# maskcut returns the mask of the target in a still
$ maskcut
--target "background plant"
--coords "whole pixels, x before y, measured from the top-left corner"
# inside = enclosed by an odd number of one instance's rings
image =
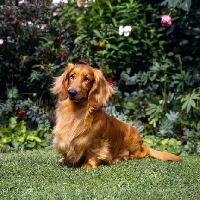
[[[51,143],[51,135],[46,132],[41,128],[36,129],[31,131],[26,128],[26,125],[24,120],[19,120],[16,118],[12,117],[9,119],[9,123],[8,126],[0,126],[0,152],[18,151],[29,150],[45,148],[49,148]]]
[[[42,106],[42,102],[34,102],[30,99],[24,100],[17,100],[18,92],[17,88],[13,88],[7,92],[8,100],[4,103],[0,103],[0,152],[16,151],[23,150],[34,149],[47,148],[50,146],[52,137],[51,132],[51,121],[54,119],[51,119],[48,113]]]
[[[199,138],[198,134],[199,130],[199,97],[199,89],[195,87],[195,83],[192,81],[195,75],[188,69],[180,79],[181,75],[174,75],[173,71],[176,70],[175,66],[163,61],[163,64],[157,62],[146,72],[136,74],[131,77],[127,74],[122,74],[121,78],[125,81],[126,84],[131,84],[135,86],[134,92],[130,93],[125,93],[124,105],[128,115],[143,121],[145,125],[145,133],[152,133],[159,136],[172,137],[180,139],[181,137],[184,144],[187,140],[190,147],[190,153],[191,149],[199,153]],[[138,110],[143,111],[138,115]],[[179,81],[176,80],[178,76]],[[190,140],[192,136],[193,140]]]

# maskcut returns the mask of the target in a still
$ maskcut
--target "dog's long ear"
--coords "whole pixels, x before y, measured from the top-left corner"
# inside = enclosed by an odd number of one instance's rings
[[[94,83],[92,88],[89,93],[88,100],[89,100],[89,104],[93,107],[98,107],[106,105],[107,102],[110,96],[111,97],[113,93],[114,95],[114,91],[113,89],[106,80],[103,75],[101,71],[97,69],[94,69]]]
[[[53,85],[53,86],[50,90],[52,94],[58,95],[58,99],[59,101],[63,101],[63,100],[67,99],[68,96],[67,91],[69,81],[68,79],[68,75],[72,70],[74,67],[74,65],[70,63],[69,63],[65,69],[64,73],[60,76],[56,78],[55,79]]]

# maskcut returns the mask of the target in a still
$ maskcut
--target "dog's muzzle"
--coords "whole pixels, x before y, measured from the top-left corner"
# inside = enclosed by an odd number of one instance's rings
[[[68,97],[71,101],[76,102],[78,102],[84,99],[85,98],[81,98],[77,97],[78,92],[76,91],[78,90],[71,88],[73,89],[69,89],[68,92]]]
[[[75,98],[76,94],[77,96],[77,91],[76,90],[72,88],[73,89],[69,89],[68,92],[69,98],[73,98],[71,99]]]

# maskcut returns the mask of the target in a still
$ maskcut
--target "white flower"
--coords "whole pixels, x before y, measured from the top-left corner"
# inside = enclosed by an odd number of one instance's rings
[[[56,4],[60,3],[60,0],[52,0],[54,1],[51,3]]]
[[[20,5],[26,2],[24,1],[26,0],[22,0],[18,2],[19,4]]]
[[[28,21],[28,23],[29,27],[33,26],[33,23],[30,21]]]
[[[59,14],[57,12],[53,12],[53,16],[57,16]]]
[[[129,36],[129,35],[131,31],[131,26],[125,26],[124,29],[124,36]]]
[[[7,38],[7,42],[10,43],[14,43],[15,42],[14,39],[9,36]]]
[[[123,26],[120,26],[119,29],[119,34],[122,35],[124,30]]]
[[[130,33],[132,29],[131,26],[124,26],[126,27],[120,26],[119,29],[119,34],[122,35],[124,34],[124,36],[129,36]]]
[[[39,28],[43,30],[48,26],[45,24],[39,24],[41,25],[37,25],[37,28]]]
[[[4,40],[2,39],[0,39],[0,44],[1,46],[4,42]]]
[[[62,2],[63,3],[68,3],[68,0],[54,0],[51,2],[55,5],[56,5]]]
[[[132,26],[125,26],[124,29],[124,31],[130,32],[132,28],[130,27]]]

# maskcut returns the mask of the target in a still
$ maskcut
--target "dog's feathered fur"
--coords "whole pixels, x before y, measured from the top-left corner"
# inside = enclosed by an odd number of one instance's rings
[[[125,160],[137,158],[141,158],[148,156],[161,160],[182,161],[180,157],[170,153],[157,151],[147,146],[142,146],[142,140],[136,128],[128,124],[122,122],[104,112],[101,107],[105,105],[114,92],[113,88],[108,84],[101,71],[86,65],[74,65],[69,63],[62,75],[56,79],[52,88],[51,92],[58,95],[58,106],[56,110],[56,125],[54,129],[53,147],[64,157],[59,161],[62,163],[76,164],[83,160],[82,168],[92,168],[96,167],[101,163],[113,163],[121,160]]]

